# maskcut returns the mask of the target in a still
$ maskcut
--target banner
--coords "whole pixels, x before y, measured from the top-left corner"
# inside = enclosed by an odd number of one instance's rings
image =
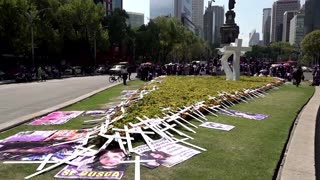
[[[12,136],[5,138],[7,139],[0,140],[0,143],[15,142],[21,141],[24,142],[41,141],[42,141],[47,138],[51,135],[56,132],[55,130],[53,131],[28,131],[20,132]]]
[[[124,173],[125,169],[127,165],[119,163],[125,159],[125,154],[120,150],[105,151],[101,152],[99,156],[94,157],[77,158],[71,162],[78,165],[78,167],[69,165],[64,168],[55,175],[56,178],[79,179],[121,179]]]
[[[78,116],[84,112],[82,111],[58,111],[48,114],[48,115],[35,120],[28,124],[31,125],[48,125],[63,124],[72,119]]]
[[[86,134],[90,132],[92,130],[88,129],[83,129],[85,130],[59,130],[51,136],[48,138],[44,140],[47,141],[70,141],[82,138],[85,138]]]
[[[199,126],[212,129],[222,130],[225,131],[229,131],[233,129],[235,126],[218,123],[210,122],[205,122]]]
[[[152,142],[151,143],[156,150],[167,154],[171,157],[167,157],[164,161],[163,159],[162,165],[167,167],[171,167],[188,159],[195,155],[196,155],[202,152],[187,147],[179,144],[173,143],[163,138]],[[146,145],[142,145],[135,148],[134,147],[134,152],[138,154],[143,156],[143,154],[149,151],[151,151],[149,147]]]
[[[0,149],[0,161],[6,161],[15,160],[20,161],[18,160],[27,161],[40,160],[44,160],[47,155],[49,154],[53,154],[51,160],[55,160],[64,159],[65,157],[65,153],[73,153],[74,149],[71,144],[67,144],[55,146],[52,146],[52,143],[46,142],[11,142],[7,143],[1,144]]]
[[[236,117],[238,117],[254,120],[263,120],[268,117],[268,115],[260,114],[250,113],[246,112],[242,112],[234,110],[227,109],[223,109],[218,112],[225,115]]]

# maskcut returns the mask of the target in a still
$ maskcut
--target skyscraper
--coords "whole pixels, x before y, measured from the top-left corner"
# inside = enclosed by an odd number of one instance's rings
[[[128,20],[127,18],[127,22],[130,26],[131,24],[131,27],[139,27],[144,24],[144,14],[142,13],[131,12],[127,12],[129,16]]]
[[[263,39],[262,37],[263,41],[263,45],[268,45],[270,42],[270,37],[271,21],[271,8],[264,8],[263,11],[263,16],[262,27]]]
[[[204,15],[203,17],[204,12],[203,10],[204,4],[204,0],[193,0],[192,3],[192,21],[193,23],[196,27],[196,34],[200,37],[204,36],[203,35],[203,29]]]
[[[220,28],[223,25],[224,21],[224,7],[220,6],[212,6],[212,2],[210,0],[206,9],[204,16],[204,39],[210,44],[214,45],[218,47],[220,46],[221,39]]]
[[[304,12],[301,12],[294,16],[290,22],[290,30],[289,43],[294,46],[296,47],[300,47],[300,43],[302,40],[304,36],[304,24],[305,16]]]
[[[101,2],[103,5],[106,11],[105,16],[107,16],[111,14],[114,10],[118,8],[122,10],[123,8],[123,0],[94,0],[95,3]]]
[[[283,23],[283,19],[285,11],[290,11],[299,10],[300,8],[300,0],[279,0],[273,3],[273,4],[271,16],[271,35],[270,39],[272,43],[273,42],[282,41]]]
[[[150,19],[154,19],[160,16],[175,17],[180,21],[181,21],[184,26],[194,33],[195,33],[195,26],[192,22],[192,0],[160,0],[162,1],[156,0],[150,0]]]
[[[251,46],[258,45],[260,41],[260,34],[255,31],[257,30],[253,30],[250,34],[249,32],[249,46]]]
[[[306,35],[314,30],[320,29],[320,1],[318,0],[306,0],[305,5],[305,16],[304,29]]]
[[[294,16],[299,12],[297,11],[286,11],[284,14],[283,20],[283,24],[282,39],[283,42],[289,42],[290,25],[290,22]]]
[[[150,0],[150,19],[154,19],[160,16],[163,16],[174,17],[174,0]]]

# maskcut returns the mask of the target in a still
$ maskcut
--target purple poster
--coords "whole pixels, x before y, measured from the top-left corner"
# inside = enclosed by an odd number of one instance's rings
[[[82,130],[59,130],[53,134],[53,135],[46,139],[44,140],[47,141],[63,141],[61,142],[76,140],[81,138],[85,138],[88,133],[93,130],[88,129],[84,129]]]
[[[7,138],[0,141],[0,143],[15,142],[29,142],[38,141],[42,141],[50,136],[57,131],[26,131],[24,132],[20,132],[12,136],[8,137]]]
[[[64,168],[55,175],[56,178],[79,179],[121,179],[124,173],[125,169],[127,165],[119,163],[124,160],[125,154],[120,150],[113,150],[109,151],[103,151],[96,157],[92,157],[78,158],[71,162],[78,165],[78,167],[69,165]]]
[[[50,125],[59,124],[63,124],[72,119],[78,116],[84,112],[82,111],[56,111],[51,113],[46,116],[42,117],[31,122],[29,125]]]
[[[48,154],[53,154],[51,160],[55,160],[64,159],[66,153],[71,153],[75,150],[74,149],[71,144],[60,145],[56,146],[52,146],[52,143],[46,142],[8,142],[10,143],[5,143],[0,146],[0,161],[19,160],[27,161],[40,160],[44,160],[45,158]]]
[[[268,115],[260,114],[250,113],[246,112],[242,112],[234,110],[227,109],[223,109],[219,111],[219,113],[230,116],[236,117],[240,117],[253,120],[263,120],[268,117]]]

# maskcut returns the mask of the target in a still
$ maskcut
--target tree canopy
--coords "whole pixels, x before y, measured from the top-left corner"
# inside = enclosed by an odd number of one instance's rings
[[[303,61],[306,63],[311,63],[313,59],[317,60],[318,65],[320,62],[320,30],[316,30],[310,33],[305,36],[301,43],[301,45],[304,55]]]

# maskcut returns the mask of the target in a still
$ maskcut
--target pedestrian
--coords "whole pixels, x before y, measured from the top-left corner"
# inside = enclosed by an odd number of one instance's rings
[[[43,72],[42,74],[42,69],[40,65],[37,70],[37,77],[38,81],[40,81],[41,82],[43,78],[42,76]]]
[[[313,75],[313,79],[312,86],[319,86],[320,84],[320,72],[319,67],[315,66],[314,70],[312,74]]]
[[[129,65],[127,69],[128,73],[128,79],[131,80],[132,67]]]
[[[126,66],[122,66],[121,71],[123,82],[124,85],[128,85],[126,83],[127,77],[128,79],[128,74],[127,67]]]
[[[303,74],[303,72],[301,66],[298,67],[298,68],[294,70],[293,74],[293,78],[295,81],[295,83],[296,87],[300,87],[298,86],[300,85]]]

